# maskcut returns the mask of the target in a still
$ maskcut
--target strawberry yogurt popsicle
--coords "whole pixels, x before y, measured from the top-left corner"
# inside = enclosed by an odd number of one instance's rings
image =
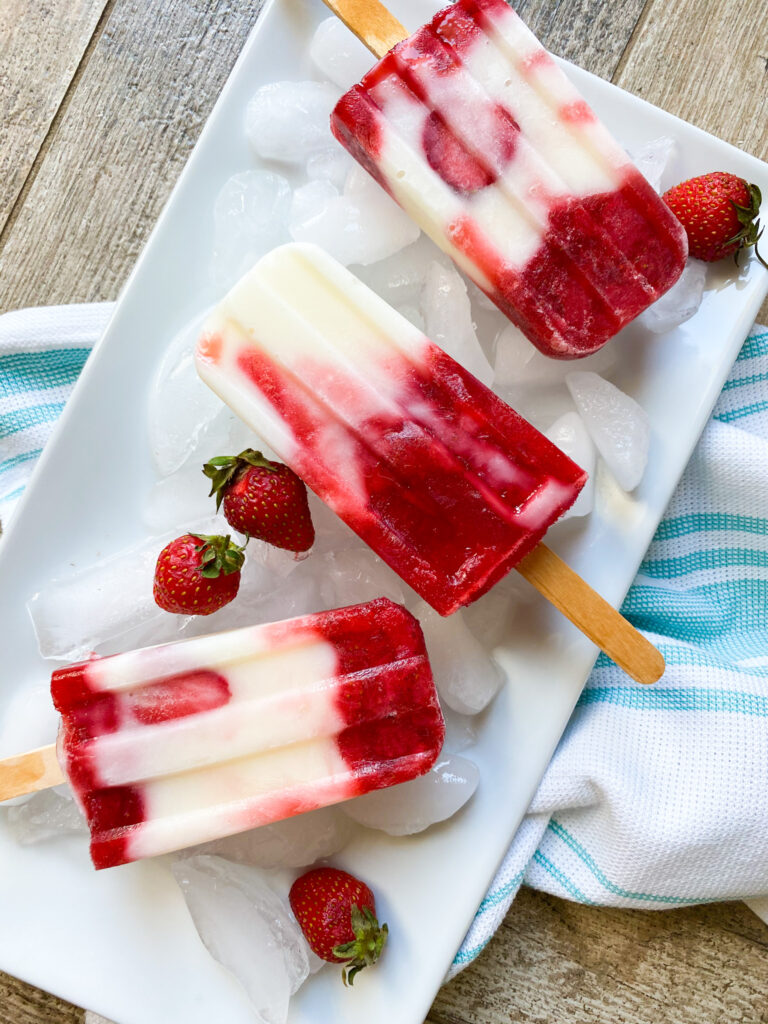
[[[289,243],[265,255],[223,299],[204,326],[195,357],[199,375],[360,537],[441,614],[447,615],[480,596],[530,552],[550,526],[575,500],[588,475],[506,404],[330,256],[316,246]]]
[[[334,135],[545,355],[568,360],[595,351],[672,286],[684,268],[688,245],[681,225],[616,143],[554,61],[504,0],[460,0],[396,46],[335,107],[331,124]]]
[[[91,857],[97,869],[118,865],[253,828],[416,777],[429,770],[442,748],[444,726],[420,627],[410,612],[382,597],[369,603],[96,659],[53,672],[52,697],[63,718],[58,743],[59,759],[91,828]]]

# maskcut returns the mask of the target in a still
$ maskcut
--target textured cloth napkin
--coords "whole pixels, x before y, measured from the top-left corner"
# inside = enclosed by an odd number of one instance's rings
[[[638,687],[601,655],[537,794],[452,966],[452,974],[476,957],[496,929],[522,883],[578,902],[659,910],[710,901],[768,895],[768,443],[768,331],[757,328],[749,336],[624,605],[623,612],[659,646],[668,662],[664,678],[653,687]],[[107,304],[29,310],[0,317],[0,519],[8,517],[87,357],[112,312]]]

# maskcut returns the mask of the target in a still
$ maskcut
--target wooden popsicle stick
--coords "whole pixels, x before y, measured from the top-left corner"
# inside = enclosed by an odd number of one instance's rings
[[[540,544],[516,566],[519,573],[599,647],[621,668],[636,681],[643,684],[655,683],[663,674],[666,662],[660,652],[546,545]],[[0,802],[60,784],[65,778],[57,759],[55,744],[0,760]]]
[[[394,46],[409,35],[404,26],[377,0],[323,0],[326,4],[339,18],[363,43],[376,57],[381,58]]]
[[[616,610],[558,556],[544,544],[540,544],[516,566],[518,572],[633,679],[642,684],[653,684],[663,675],[665,668],[664,656]]]
[[[56,748],[53,744],[26,753],[0,760],[0,801],[31,793],[57,785],[66,780],[57,759]]]

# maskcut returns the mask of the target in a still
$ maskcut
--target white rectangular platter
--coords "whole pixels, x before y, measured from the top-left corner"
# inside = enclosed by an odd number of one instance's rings
[[[124,292],[106,335],[88,365],[0,549],[0,711],[17,688],[44,682],[51,669],[40,657],[24,602],[53,576],[142,539],[141,498],[154,480],[145,423],[147,392],[165,343],[201,309],[211,245],[213,200],[225,179],[254,165],[241,127],[249,96],[263,82],[311,77],[307,48],[314,28],[328,13],[319,0],[274,0],[268,3]],[[511,680],[482,719],[478,743],[470,753],[481,769],[481,786],[458,817],[420,836],[399,840],[372,833],[346,849],[337,861],[364,876],[379,895],[380,916],[390,925],[392,940],[382,964],[346,991],[331,970],[309,981],[292,1003],[290,1024],[421,1023],[554,750],[594,660],[594,648],[532,593],[500,656]],[[164,859],[95,874],[80,839],[22,848],[0,829],[0,968],[124,1024],[249,1023],[253,1019],[242,989],[203,949]],[[613,493],[583,527],[551,535],[554,546],[615,605],[622,600],[768,287],[768,275],[753,261],[734,283],[733,267],[713,271],[703,307],[690,322],[665,337],[623,337],[619,383],[645,406],[653,425],[649,470],[632,499]],[[570,65],[566,68],[599,115],[630,145],[668,134],[679,140],[683,175],[728,169],[754,181],[768,182],[767,165]],[[438,0],[392,0],[392,11],[412,30],[442,5]]]

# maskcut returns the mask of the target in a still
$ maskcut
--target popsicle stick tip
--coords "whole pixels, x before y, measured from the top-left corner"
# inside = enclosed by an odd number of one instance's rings
[[[0,760],[0,801],[32,793],[60,784],[65,778],[57,759],[56,748],[54,744],[19,755]]]
[[[657,682],[663,677],[666,667],[665,659],[661,652],[656,648],[649,644],[654,654],[649,661],[647,678],[642,679],[637,681],[647,684],[652,684]]]
[[[665,661],[660,651],[555,553],[544,544],[540,544],[521,560],[517,567],[518,572],[637,683],[648,685],[657,682],[665,672]]]

